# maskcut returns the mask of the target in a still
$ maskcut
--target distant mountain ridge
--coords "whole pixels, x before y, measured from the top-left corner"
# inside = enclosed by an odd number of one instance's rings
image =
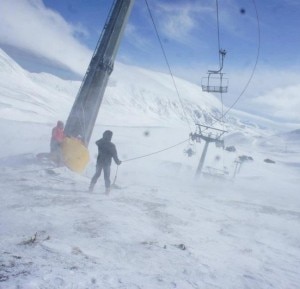
[[[129,114],[128,124],[135,125],[157,122],[171,124],[175,121],[181,123],[186,121],[186,116],[192,121],[206,121],[221,117],[221,105],[218,99],[212,95],[202,93],[199,87],[181,79],[176,78],[176,84],[180,93],[180,100],[177,95],[170,76],[165,74],[117,63],[114,71],[110,78],[101,109],[99,115],[103,115],[105,123],[112,119],[115,125],[117,115]],[[0,50],[0,90],[1,100],[0,105],[1,117],[5,119],[12,119],[43,122],[59,118],[66,118],[70,110],[80,85],[80,81],[67,81],[46,73],[30,73],[22,68],[2,50]],[[186,110],[182,110],[181,102]],[[120,123],[125,124],[121,119]]]
[[[251,120],[249,122],[249,113],[244,121],[234,116],[225,117],[227,121],[223,124],[216,120],[221,119],[222,104],[219,99],[213,95],[203,92],[199,86],[179,78],[175,78],[179,96],[177,95],[172,78],[167,74],[147,70],[142,68],[116,63],[115,68],[109,80],[97,121],[98,124],[125,126],[168,126],[172,127],[187,126],[187,120],[191,129],[195,127],[194,123],[199,123],[216,126],[231,131],[246,133],[251,130],[251,135],[259,134],[264,129]],[[81,83],[77,81],[64,80],[48,73],[30,73],[22,68],[2,50],[0,50],[0,119],[46,123],[54,123],[59,119],[66,121]]]
[[[293,130],[289,132],[281,134],[280,136],[287,140],[292,141],[300,141],[300,129],[295,129],[297,130]]]
[[[81,80],[82,77],[74,72],[73,72],[67,67],[61,63],[55,62],[46,58],[42,56],[39,56],[29,51],[16,47],[9,45],[2,44],[1,46],[5,53],[11,58],[15,61],[24,69],[29,72],[35,73],[39,73],[43,72],[55,75],[62,79],[73,80]]]

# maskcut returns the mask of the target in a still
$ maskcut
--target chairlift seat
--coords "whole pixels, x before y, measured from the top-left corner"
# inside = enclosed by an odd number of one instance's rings
[[[211,78],[210,73],[208,77],[203,77],[201,83],[202,91],[207,92],[223,93],[227,93],[228,91],[228,78],[223,78],[221,74],[220,77],[212,77]]]
[[[228,87],[226,86],[212,86],[202,85],[202,91],[207,92],[225,93],[229,92],[228,91]]]
[[[204,171],[203,174],[206,177],[213,179],[225,180],[228,176],[229,174],[228,170],[224,168],[225,169],[219,169],[212,167],[208,166],[207,165],[205,173]]]
[[[192,132],[190,135],[190,137],[192,141],[196,141],[197,143],[201,143],[201,137],[196,133],[193,134]]]

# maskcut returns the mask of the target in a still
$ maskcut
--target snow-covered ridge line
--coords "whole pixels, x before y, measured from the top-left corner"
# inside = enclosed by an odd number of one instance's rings
[[[184,113],[172,82],[169,75],[150,71],[117,63],[108,85],[100,113],[101,117],[100,121],[108,123],[113,120],[113,114],[121,114],[126,115],[126,123],[132,125],[166,123],[181,123],[185,121]],[[30,73],[22,68],[2,50],[0,50],[0,74],[1,118],[5,119],[44,122],[51,122],[58,118],[66,119],[78,90],[80,82],[63,80],[47,73]],[[181,79],[176,78],[176,82],[187,114],[191,121],[199,119],[205,121],[212,116],[218,116],[220,112],[220,101],[212,95],[202,93],[199,87]]]
[[[117,62],[115,68],[110,78],[99,114],[97,124],[120,126],[163,126],[174,127],[183,126],[188,127],[186,116],[187,114],[190,127],[194,127],[194,123],[202,123],[210,125],[217,119],[221,119],[221,101],[214,95],[202,92],[200,87],[182,79],[174,77],[179,92],[178,96],[171,77],[167,74],[147,70],[142,68],[125,65]],[[55,123],[57,119],[66,120],[78,91],[80,85],[80,81],[63,80],[53,75],[45,73],[30,73],[21,67],[0,48],[0,118],[8,120],[25,121],[43,123]],[[261,131],[263,128],[260,124],[276,127],[276,124],[255,116],[240,111],[232,110],[230,114],[226,116],[226,129],[230,131],[248,129]]]

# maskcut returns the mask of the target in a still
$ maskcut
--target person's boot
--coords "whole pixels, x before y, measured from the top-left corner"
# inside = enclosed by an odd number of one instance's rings
[[[110,192],[110,188],[108,187],[107,189],[106,187],[105,194],[109,194]]]
[[[91,183],[89,187],[89,192],[93,192],[93,191],[95,184]]]

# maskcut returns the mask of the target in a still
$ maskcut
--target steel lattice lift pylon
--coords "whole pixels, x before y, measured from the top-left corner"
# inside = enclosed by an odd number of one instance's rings
[[[221,139],[224,133],[228,132],[227,131],[200,124],[196,124],[197,128],[198,128],[197,132],[193,133],[190,134],[190,136],[193,141],[200,142],[203,140],[205,141],[205,145],[197,168],[196,175],[197,177],[201,174],[208,148],[209,143],[215,143],[217,147],[221,147],[224,148],[224,140]]]

